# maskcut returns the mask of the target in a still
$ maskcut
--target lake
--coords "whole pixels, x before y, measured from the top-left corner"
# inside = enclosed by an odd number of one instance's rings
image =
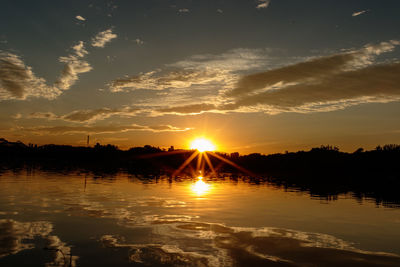
[[[256,183],[244,178],[234,178],[227,176],[221,179],[198,178],[172,179],[165,177],[136,176],[125,173],[98,176],[77,172],[67,173],[32,171],[5,171],[0,176],[0,266],[339,266],[400,266],[400,210],[395,206],[378,205],[374,200],[356,198],[349,194],[332,197],[313,196],[309,193],[281,188],[265,182]]]

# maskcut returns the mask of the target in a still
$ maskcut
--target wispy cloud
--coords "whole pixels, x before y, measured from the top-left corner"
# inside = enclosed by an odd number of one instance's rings
[[[6,52],[0,52],[0,100],[13,99],[18,99],[23,100],[29,97],[41,97],[49,99],[53,99],[60,95],[63,90],[68,90],[78,79],[79,74],[90,71],[92,68],[88,62],[81,59],[88,54],[84,47],[84,42],[80,41],[76,45],[72,46],[73,53],[67,56],[58,58],[60,62],[65,63],[64,67],[59,77],[53,85],[47,85],[45,79],[37,77],[30,66],[26,66],[22,59],[17,55]]]
[[[24,242],[24,240],[32,240],[36,237],[40,237],[44,238],[48,236],[53,230],[53,225],[50,223],[45,221],[29,222],[20,222],[10,219],[0,219],[0,240],[4,240],[2,243],[2,249],[0,252],[0,258],[10,255],[19,253],[21,250],[31,249],[35,247],[31,242]]]
[[[167,72],[155,71],[140,74],[136,76],[128,77],[114,80],[109,85],[112,92],[118,92],[126,90],[136,90],[140,89],[155,90],[162,90],[168,88],[187,88],[193,85],[206,84],[215,81],[219,81],[225,79],[224,75],[224,71],[208,70],[195,70],[180,70]]]
[[[75,18],[81,21],[85,21],[87,20],[83,17],[79,15],[78,14]]]
[[[51,112],[35,112],[30,114],[28,118],[35,118],[53,120],[62,120],[72,122],[89,122],[91,123],[97,121],[106,119],[112,116],[122,116],[129,117],[134,116],[142,110],[138,109],[139,108],[125,107],[123,108],[114,109],[108,108],[102,108],[90,110],[78,110],[62,115],[57,115]]]
[[[79,256],[72,256],[67,259],[72,261],[70,263],[66,262],[62,254],[69,255],[71,247],[67,246],[65,242],[62,242],[58,236],[50,235],[53,230],[53,225],[49,222],[44,221],[28,222],[21,222],[10,219],[0,219],[0,240],[2,240],[2,248],[0,251],[0,258],[7,256],[16,254],[24,250],[34,249],[36,244],[32,241],[40,237],[46,243],[48,248],[50,248],[54,251],[60,251],[63,253],[55,253],[54,258],[52,262],[47,262],[44,266],[63,266],[67,263],[70,266],[76,266],[76,262]]]
[[[361,10],[363,11],[354,12],[352,15],[353,17],[361,15],[369,11],[370,10]]]
[[[145,44],[144,43],[144,41],[138,38],[137,38],[134,40],[136,44],[141,45]]]
[[[112,28],[109,29],[101,32],[100,32],[93,38],[92,39],[92,46],[97,47],[103,48],[105,45],[113,39],[117,38],[117,34],[115,34],[112,32]]]
[[[85,50],[84,46],[84,42],[83,41],[79,41],[77,45],[73,46],[72,47],[72,48],[77,56],[79,57],[83,57],[89,53]]]
[[[256,7],[258,9],[267,8],[270,4],[271,0],[258,0],[258,3]]]
[[[377,57],[382,54],[391,52],[399,45],[399,41],[393,40],[376,44],[370,44],[358,49],[345,50],[336,54],[305,59],[294,64],[284,65],[270,56],[270,50],[236,49],[220,55],[196,55],[184,60],[167,65],[162,69],[114,80],[109,85],[111,92],[117,92],[143,89],[154,91],[155,95],[147,100],[137,104],[145,113],[155,116],[166,114],[186,115],[207,112],[223,113],[232,112],[262,112],[272,114],[284,112],[315,112],[330,111],[364,103],[397,101],[399,97],[397,86],[398,62],[386,61],[377,64]]]
[[[22,118],[22,114],[21,113],[17,113],[11,116],[13,119],[17,119],[17,120]]]
[[[187,8],[181,8],[177,11],[180,13],[187,13],[191,11]]]
[[[220,104],[224,102],[226,98],[224,92],[231,90],[242,75],[251,71],[255,71],[282,65],[286,62],[293,62],[293,59],[283,55],[281,50],[261,49],[246,49],[241,48],[231,50],[221,54],[203,54],[195,55],[180,61],[165,65],[162,69],[157,69],[149,72],[117,79],[113,80],[108,85],[111,92],[124,92],[142,89],[154,91],[150,97],[135,104],[153,115],[159,114],[156,110],[163,109],[167,107],[174,107],[183,103],[187,105],[203,103],[208,104]],[[300,60],[297,57],[295,61]]]
[[[276,63],[276,60],[270,55],[272,51],[269,49],[256,49],[236,48],[238,49],[233,49],[221,54],[206,54],[194,55],[186,59],[167,65],[167,67],[185,69],[220,69],[227,70],[231,72],[242,71],[260,68],[270,64]],[[276,53],[278,51],[273,51]]]
[[[218,112],[219,109],[216,105],[212,104],[189,104],[191,105],[187,105],[172,107],[162,108],[158,110],[157,111],[161,113],[173,114],[182,115],[199,114],[203,112],[209,111],[213,111]]]
[[[290,85],[283,85],[279,88],[275,90],[269,90],[251,95],[251,93],[238,98],[229,108],[254,107],[261,105],[259,108],[271,113],[277,113],[285,111],[299,112],[326,111],[341,109],[349,106],[363,103],[396,101],[400,100],[400,89],[398,85],[400,82],[400,78],[397,74],[400,70],[400,63],[392,63],[394,64],[377,65],[355,70],[332,74],[307,81],[299,81]]]
[[[324,57],[314,58],[308,61],[303,62],[259,73],[248,75],[241,78],[234,89],[227,94],[232,95],[239,95],[242,93],[252,93],[258,90],[269,90],[282,88],[291,83],[304,83],[313,80],[318,80],[336,74],[365,67],[373,64],[375,57],[383,53],[390,52],[394,50],[397,45],[400,45],[400,41],[390,41],[374,45],[367,45],[361,49]]]
[[[51,112],[34,112],[30,114],[29,114],[28,118],[42,119],[53,120],[59,119],[62,117],[60,117],[55,114]]]
[[[40,135],[51,135],[74,134],[80,133],[89,134],[110,134],[127,132],[132,131],[140,131],[163,132],[179,132],[191,130],[191,128],[182,128],[176,127],[169,125],[151,125],[149,126],[145,125],[132,124],[128,125],[108,125],[86,126],[48,126],[26,127],[16,127],[10,130],[24,133],[28,133]]]
[[[25,64],[20,57],[14,54],[0,51],[0,100],[15,99],[25,99],[29,97],[43,97],[49,99],[53,99],[62,93],[58,88],[52,86],[48,86],[43,78],[40,78],[35,75],[31,67],[25,65]]]
[[[109,84],[110,91],[115,92],[129,91],[142,89],[160,91],[158,95],[163,94],[162,100],[163,104],[173,105],[175,102],[190,101],[199,101],[204,97],[214,97],[224,90],[231,89],[239,77],[238,72],[260,69],[268,64],[276,64],[276,59],[268,55],[270,51],[263,49],[235,49],[219,55],[206,54],[200,55],[196,55],[181,61],[166,65],[163,69],[158,69],[148,72],[113,80]],[[149,104],[157,105],[157,99],[151,99]]]
[[[73,46],[74,53],[66,57],[60,57],[59,60],[60,62],[65,63],[64,69],[62,71],[60,76],[56,82],[55,81],[55,86],[63,90],[68,90],[78,79],[78,75],[82,73],[88,72],[93,69],[88,62],[81,59],[83,57],[88,53],[84,48],[84,44],[81,40],[77,45]]]
[[[389,41],[374,45],[367,45],[363,48],[324,57],[314,58],[307,61],[279,68],[242,76],[231,90],[226,91],[225,97],[220,96],[219,101],[172,106],[158,109],[157,111],[162,113],[183,114],[197,114],[203,112],[263,112],[273,114],[284,112],[309,112],[330,111],[344,108],[350,106],[364,103],[400,101],[400,78],[398,74],[400,70],[400,62],[374,63],[375,58],[380,54],[393,51],[400,43],[399,41]]]
[[[280,68],[274,69],[268,71],[244,76],[238,82],[233,90],[228,93],[229,96],[239,95],[243,93],[253,93],[258,90],[271,90],[280,88],[291,83],[304,82],[308,80],[317,80],[327,76],[350,70],[361,68],[372,64],[376,56],[388,52],[393,51],[400,42],[396,41],[391,41],[373,45],[368,45],[361,49],[324,57],[314,58],[308,61],[298,63]]]
[[[45,79],[36,76],[31,67],[26,65],[19,55],[8,52],[0,51],[0,100],[18,99],[23,100],[29,97],[40,97],[50,99],[54,99],[61,94],[63,90],[68,90],[78,79],[80,74],[88,72],[92,70],[91,65],[83,59],[89,52],[86,50],[84,41],[80,41],[71,47],[73,52],[69,55],[60,57],[59,62],[64,63],[64,67],[60,75],[53,85],[48,85]],[[103,47],[108,42],[117,37],[112,32],[112,28],[96,35],[92,41],[92,46]]]

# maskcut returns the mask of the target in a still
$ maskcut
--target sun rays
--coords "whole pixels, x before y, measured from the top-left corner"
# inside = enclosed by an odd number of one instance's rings
[[[197,138],[193,140],[190,146],[191,149],[195,151],[182,163],[178,169],[176,169],[172,175],[174,177],[178,176],[186,167],[190,167],[193,177],[205,177],[206,171],[206,167],[208,167],[208,176],[217,177],[217,168],[214,167],[212,162],[211,157],[216,159],[231,166],[244,173],[250,174],[250,172],[223,156],[215,152],[216,147],[209,139],[203,138]],[[196,168],[194,170],[190,162],[196,159],[197,158]]]
[[[226,164],[231,166],[243,173],[251,176],[255,175],[234,162],[232,162],[226,154],[220,153],[215,151],[217,146],[207,139],[203,137],[192,140],[190,144],[190,150],[179,149],[166,152],[166,151],[139,156],[143,159],[157,157],[166,157],[180,154],[184,154],[185,159],[181,165],[172,169],[166,164],[162,164],[164,168],[169,169],[172,177],[182,176],[183,171],[186,175],[191,173],[191,177],[218,178],[218,171]]]

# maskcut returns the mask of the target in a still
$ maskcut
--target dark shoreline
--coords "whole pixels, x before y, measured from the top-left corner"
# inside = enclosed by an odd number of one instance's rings
[[[397,191],[400,187],[400,145],[386,145],[370,151],[359,149],[353,153],[340,152],[338,148],[330,146],[323,146],[305,151],[266,155],[256,153],[247,155],[216,153],[219,157],[242,167],[238,169],[210,154],[210,161],[215,168],[215,174],[205,164],[204,175],[209,179],[218,179],[229,174],[230,179],[245,179],[252,183],[263,183],[267,182],[279,187],[308,192],[313,195],[328,199],[343,194],[351,194],[359,199],[368,198],[386,206],[400,206],[400,195]],[[80,147],[53,145],[36,146],[32,145],[26,145],[20,142],[9,142],[4,139],[0,139],[0,173],[9,170],[36,170],[60,172],[74,172],[78,171],[98,177],[114,175],[121,171],[151,179],[163,176],[171,179],[195,176],[197,160],[192,162],[178,174],[174,173],[194,152],[190,150],[173,150],[167,151],[151,146],[137,147],[126,150],[121,150],[112,145],[97,145],[93,147]]]

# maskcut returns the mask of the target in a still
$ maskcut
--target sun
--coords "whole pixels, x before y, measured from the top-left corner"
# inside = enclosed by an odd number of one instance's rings
[[[204,138],[197,138],[191,142],[190,150],[191,149],[195,149],[199,151],[199,152],[212,151],[216,150],[216,147],[211,141]]]

